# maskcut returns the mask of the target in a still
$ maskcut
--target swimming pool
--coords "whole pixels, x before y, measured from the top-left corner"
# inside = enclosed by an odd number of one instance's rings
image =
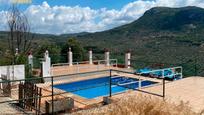
[[[86,80],[69,83],[63,84],[54,85],[54,87],[68,92],[71,92],[82,97],[90,99],[102,96],[106,96],[109,95],[110,85],[110,78],[108,77],[101,77],[103,78],[98,78]],[[137,81],[139,80],[137,79],[120,76],[115,76],[111,78],[111,90],[112,94],[114,94],[118,93],[123,92],[129,89],[134,89],[138,88],[139,84]],[[158,82],[146,81],[142,81],[141,84],[142,87],[150,85],[157,83]],[[129,84],[130,83],[132,84]]]

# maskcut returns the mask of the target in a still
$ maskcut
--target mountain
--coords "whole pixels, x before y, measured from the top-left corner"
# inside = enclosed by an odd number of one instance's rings
[[[82,44],[86,49],[93,48],[94,53],[102,53],[104,48],[110,49],[111,53],[111,58],[117,58],[121,63],[124,59],[124,54],[127,50],[131,49],[132,57],[132,65],[136,68],[142,68],[148,66],[154,65],[156,63],[161,63],[165,65],[165,67],[176,66],[184,66],[184,74],[188,75],[188,76],[197,74],[198,75],[204,75],[203,68],[204,70],[204,53],[204,9],[197,7],[190,6],[190,7],[175,8],[161,7],[156,7],[149,10],[144,13],[145,14],[135,21],[125,25],[109,30],[101,32],[91,33],[67,34],[59,35],[39,34],[35,34],[35,40],[36,44],[41,44],[47,42],[58,45],[60,46],[66,42],[67,38],[72,37],[76,37]],[[6,32],[0,32],[0,51],[4,48],[5,44],[1,44],[6,41],[4,40]]]
[[[203,41],[204,23],[204,9],[196,7],[191,6],[191,7],[176,8],[158,7],[153,8],[145,12],[144,15],[137,20],[129,24],[109,30],[107,31],[94,33],[92,34],[86,34],[81,36],[77,36],[78,38],[84,42],[89,45],[93,44],[96,40],[99,44],[98,43],[99,47],[101,43],[109,44],[108,40],[109,42],[110,40],[110,47],[114,40],[115,43],[126,43],[124,42],[131,43],[128,41],[135,41],[134,44],[138,41],[145,40],[149,40],[151,41],[156,39],[157,42],[161,42],[161,40],[157,40],[163,38],[162,40],[171,39],[175,40],[182,43],[184,42],[186,43],[190,43],[187,45],[201,45]],[[103,44],[102,44],[101,46],[107,46]],[[100,42],[97,41],[100,40]]]
[[[204,50],[204,9],[196,7],[190,6],[192,7],[173,8],[161,7],[156,7],[151,9],[147,11],[137,20],[129,24],[109,30],[102,32],[100,32],[78,36],[78,39],[86,46],[98,47],[98,49],[108,48],[117,55],[121,55],[120,57],[124,57],[123,53],[129,49],[133,50],[132,51],[132,57],[134,61],[133,64],[136,68],[140,68],[151,65],[155,63],[165,63],[166,67],[173,66],[183,65],[185,73],[190,74],[197,74],[201,73],[204,75],[202,71],[203,67],[202,65],[203,61],[202,61],[204,54],[202,53]],[[197,63],[198,67],[194,67]]]
[[[202,8],[194,7],[175,8],[157,7],[155,8],[153,8],[144,13],[144,15],[136,21],[132,23],[128,26],[125,26],[121,29],[125,29],[125,27],[128,29],[130,29],[136,27],[136,28],[141,30],[142,29],[154,30],[159,31],[163,30],[176,31],[180,31],[186,29],[192,29],[198,27],[199,29],[199,27],[203,28],[204,26],[203,22],[204,20],[204,11]]]
[[[101,42],[96,45],[106,46],[108,46],[104,44],[109,44],[109,47],[113,45],[108,43],[108,39],[110,41],[114,41],[114,43],[118,44],[131,41],[139,40],[140,41],[145,39],[149,39],[151,40],[157,38],[169,38],[173,39],[177,41],[190,43],[193,45],[197,45],[195,44],[201,45],[201,42],[203,38],[202,34],[204,30],[204,9],[196,7],[171,8],[163,7],[157,7],[149,10],[145,12],[143,16],[137,20],[129,24],[109,30],[108,31],[100,32],[78,36],[79,40],[81,37],[83,41],[84,42],[89,45],[95,41],[101,40],[99,41]],[[192,39],[190,38],[195,37]]]
[[[119,27],[106,31],[86,35],[85,37],[98,37],[102,38],[104,37],[100,35],[108,36],[107,35],[109,36],[107,37],[116,38],[113,36],[119,34],[118,38],[131,37],[136,37],[140,35],[145,36],[148,32],[148,36],[150,34],[154,34],[155,32],[159,33],[164,32],[172,32],[176,33],[178,32],[180,33],[198,30],[201,32],[200,29],[203,31],[204,25],[204,9],[196,7],[191,7],[175,8],[159,7],[155,7],[145,12],[144,15],[137,20],[129,24]]]

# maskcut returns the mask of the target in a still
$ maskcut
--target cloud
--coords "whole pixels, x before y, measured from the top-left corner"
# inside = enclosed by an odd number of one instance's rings
[[[137,19],[141,16],[142,16],[145,11],[153,7],[160,6],[173,7],[177,7],[190,6],[188,5],[195,6],[204,7],[204,0],[148,0],[150,1],[146,0],[145,1],[141,0],[137,0],[126,5],[122,8],[119,10],[112,9],[110,10],[105,9],[107,8],[97,9],[92,9],[88,7],[84,7],[76,6],[72,7],[68,6],[55,6],[51,7],[46,1],[39,5],[30,5],[25,11],[25,13],[30,21],[31,29],[33,32],[42,33],[46,33],[59,34],[67,33],[90,32],[94,32],[101,31],[109,29],[125,24],[129,23]],[[4,18],[0,18],[0,23],[1,23],[0,27],[1,31],[5,26],[6,22],[5,21],[5,15],[6,11],[0,11],[0,16]],[[0,0],[0,4],[1,2],[6,0]]]
[[[31,22],[32,28],[35,32],[46,33],[53,33],[57,34],[66,33],[73,33],[87,31],[92,31],[92,28],[93,30],[95,25],[94,23],[94,19],[97,14],[97,11],[93,10],[88,7],[82,7],[84,8],[77,6],[73,7],[65,6],[58,6],[50,7],[48,3],[47,2],[43,2],[42,5],[32,5],[26,9],[25,13]]]
[[[101,23],[103,23],[104,25],[108,25],[110,26],[106,26],[106,29],[112,28],[117,26],[132,22],[133,21],[137,19],[148,9],[150,9],[150,8],[155,6],[155,2],[153,1],[144,1],[138,0],[140,1],[133,2],[126,5],[119,11],[116,10],[104,11],[103,15],[104,15],[102,20]]]
[[[6,16],[7,12],[5,11],[0,11],[0,15],[1,19],[0,17],[0,22],[1,26],[0,24],[0,30],[5,30],[6,27],[7,29],[7,20],[6,22],[7,16],[6,18],[7,14]]]

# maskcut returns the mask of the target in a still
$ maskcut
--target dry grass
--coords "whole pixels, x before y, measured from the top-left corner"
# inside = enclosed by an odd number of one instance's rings
[[[181,102],[178,104],[169,103],[169,101],[164,100],[160,98],[155,98],[148,96],[136,96],[132,97],[124,98],[117,102],[104,107],[87,110],[76,113],[73,114],[82,115],[123,115],[204,115],[204,111],[200,113],[196,113],[192,111],[188,104],[188,103]]]

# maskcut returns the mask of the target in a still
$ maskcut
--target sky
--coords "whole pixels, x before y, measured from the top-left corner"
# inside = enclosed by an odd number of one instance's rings
[[[167,7],[177,7],[192,6],[196,6],[204,8],[204,0],[32,0],[32,3],[26,4],[18,4],[19,9],[26,15],[30,24],[31,28],[31,32],[46,34],[64,34],[86,32],[97,32],[106,30],[126,24],[130,23],[136,20],[143,15],[145,11],[153,7],[160,7],[158,6]],[[0,0],[0,30],[3,31],[7,30],[9,28],[7,26],[6,15],[11,4],[12,4],[12,0]]]

